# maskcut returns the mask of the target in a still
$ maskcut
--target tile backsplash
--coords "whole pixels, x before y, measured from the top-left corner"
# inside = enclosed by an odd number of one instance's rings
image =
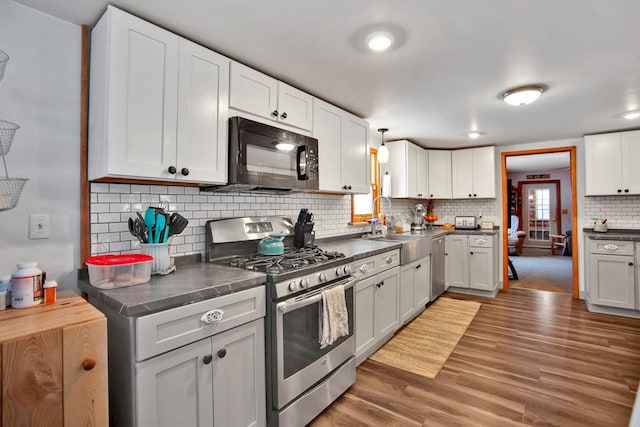
[[[314,214],[316,238],[322,238],[367,231],[367,226],[350,226],[351,212],[351,196],[300,193],[284,194],[240,193],[220,193],[202,192],[196,187],[156,185],[91,183],[91,255],[139,252],[139,243],[128,231],[127,219],[136,216],[135,211],[143,213],[148,206],[162,206],[169,212],[177,212],[189,220],[189,224],[182,233],[171,238],[170,251],[172,255],[205,254],[205,224],[208,219],[253,216],[284,216],[295,220],[301,208],[306,207]],[[440,217],[438,223],[453,222],[456,215],[482,215],[485,220],[497,217],[494,198],[473,200],[434,200],[434,213]],[[427,200],[392,199],[393,215],[411,223],[411,208],[417,203],[427,204]],[[386,212],[387,204],[382,202],[382,211]]]
[[[364,231],[369,228],[361,226],[349,226],[351,215],[351,196],[297,193],[284,194],[242,193],[220,193],[202,192],[196,187],[124,184],[91,183],[91,254],[139,252],[139,242],[129,233],[127,222],[129,217],[136,217],[135,211],[143,213],[148,206],[163,206],[169,213],[177,212],[189,220],[189,224],[181,234],[172,237],[170,241],[170,251],[172,255],[205,254],[205,222],[210,219],[230,217],[261,216],[280,216],[289,217],[295,221],[301,208],[307,207],[314,215],[316,238],[328,237]]]
[[[587,226],[590,227],[593,223],[592,218],[606,218],[608,227],[622,229],[640,229],[640,196],[591,196],[584,198],[584,216]]]

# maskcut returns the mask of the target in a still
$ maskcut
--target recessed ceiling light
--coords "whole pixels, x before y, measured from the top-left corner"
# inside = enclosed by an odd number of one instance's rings
[[[467,135],[470,139],[478,139],[483,133],[476,131],[470,131],[472,132],[468,132]]]
[[[366,45],[373,51],[380,52],[386,50],[391,46],[394,41],[394,36],[390,33],[386,31],[376,31],[366,36],[365,41]]]
[[[640,117],[640,111],[636,110],[632,111],[628,111],[623,114],[623,118],[628,119],[630,120],[635,119]]]
[[[544,90],[543,86],[533,85],[529,85],[508,90],[502,93],[503,100],[511,105],[518,106],[526,105],[531,103],[538,99]]]

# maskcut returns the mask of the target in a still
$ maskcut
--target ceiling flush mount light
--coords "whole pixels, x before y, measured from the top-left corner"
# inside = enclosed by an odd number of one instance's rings
[[[472,132],[468,132],[467,135],[470,139],[478,139],[484,133],[476,131],[470,131]]]
[[[511,105],[518,106],[526,105],[531,103],[538,99],[544,90],[543,86],[535,85],[529,85],[508,90],[502,93],[502,97],[504,101]]]
[[[378,162],[381,163],[387,163],[389,158],[389,152],[387,147],[385,146],[384,141],[384,133],[388,131],[388,129],[386,128],[381,128],[377,131],[382,133],[382,140],[381,145],[378,149],[377,158],[378,156]]]
[[[632,111],[628,111],[623,114],[623,118],[631,120],[635,119],[640,118],[640,111],[636,110]]]
[[[395,37],[390,32],[384,31],[376,31],[371,33],[365,38],[365,42],[369,49],[376,52],[381,52],[386,50],[394,43]]]

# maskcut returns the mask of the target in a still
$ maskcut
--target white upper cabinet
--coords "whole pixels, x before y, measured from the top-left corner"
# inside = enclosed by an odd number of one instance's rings
[[[391,175],[391,198],[428,198],[428,192],[427,173],[428,163],[427,152],[422,148],[406,140],[386,142],[389,153],[389,160],[385,166],[384,170]]]
[[[319,186],[320,191],[347,193],[361,193],[365,194],[369,192],[369,165],[368,142],[369,127],[368,122],[323,101],[318,99],[314,99],[313,120],[313,137],[318,139],[319,150],[320,178]]]
[[[586,195],[621,195],[640,194],[640,169],[637,165],[640,161],[640,131],[634,131],[585,136],[585,151],[586,161],[585,172]]]
[[[428,158],[428,197],[436,199],[450,199],[452,196],[452,187],[451,162],[452,152],[447,150],[426,150]]]
[[[311,130],[313,126],[313,97],[308,94],[258,71],[236,62],[231,62],[230,75],[230,107],[242,111],[253,114],[260,117],[306,130]]]
[[[90,180],[109,177],[215,183],[226,183],[227,146],[226,129],[226,117],[228,101],[228,59],[152,24],[110,6],[92,32],[89,128],[88,176]]]
[[[495,163],[495,148],[491,146],[452,151],[451,163],[452,171],[452,198],[496,198]]]

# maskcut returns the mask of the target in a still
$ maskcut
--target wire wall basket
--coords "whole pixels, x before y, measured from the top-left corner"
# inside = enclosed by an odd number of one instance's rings
[[[0,50],[0,80],[2,80],[4,76],[6,65],[9,59],[9,55],[4,52]]]
[[[9,153],[15,133],[21,126],[5,120],[0,120],[0,157],[2,157],[2,163],[4,167],[4,177],[0,177],[0,212],[14,208],[17,204],[24,186],[28,179],[24,178],[10,178],[8,172],[5,156]],[[9,57],[6,53],[0,50],[0,81],[4,76],[5,70]]]
[[[13,139],[16,132],[20,127],[20,126],[11,122],[0,119],[0,155],[3,156],[7,154],[10,150]]]

